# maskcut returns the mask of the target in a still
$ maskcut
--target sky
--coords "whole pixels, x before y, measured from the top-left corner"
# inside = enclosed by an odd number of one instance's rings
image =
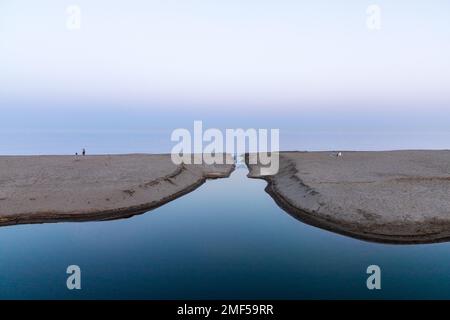
[[[292,0],[129,0],[125,1],[49,0],[32,1],[14,0],[0,0],[0,110],[3,114],[0,130],[100,130],[152,128],[156,130],[191,125],[193,120],[204,120],[215,126],[258,126],[283,128],[287,130],[341,130],[345,128],[382,131],[393,129],[419,132],[450,131],[450,2],[446,0],[382,0],[378,1],[352,0],[343,1],[321,0],[310,1]],[[375,4],[380,10],[380,30],[374,30],[367,26],[368,8]],[[72,5],[80,10],[79,28],[73,28],[73,11],[68,10]]]

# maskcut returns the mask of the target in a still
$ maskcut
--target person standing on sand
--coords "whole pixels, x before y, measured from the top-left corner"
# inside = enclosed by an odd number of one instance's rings
[[[87,155],[86,154],[85,148],[83,148],[82,153],[83,156]]]

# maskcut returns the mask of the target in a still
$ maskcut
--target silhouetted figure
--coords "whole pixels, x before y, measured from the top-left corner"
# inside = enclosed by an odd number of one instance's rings
[[[86,152],[84,148],[83,147],[82,154],[84,157],[86,154]]]

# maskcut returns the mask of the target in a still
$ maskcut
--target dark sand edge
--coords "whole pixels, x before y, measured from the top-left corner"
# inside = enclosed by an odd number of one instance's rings
[[[62,213],[54,212],[45,212],[26,214],[20,214],[4,217],[0,217],[0,227],[20,225],[21,224],[38,224],[51,223],[74,222],[103,221],[110,221],[130,218],[134,216],[143,214],[162,206],[195,190],[205,183],[208,180],[214,180],[224,178],[228,178],[235,171],[235,165],[233,164],[228,172],[223,174],[215,173],[205,174],[192,184],[181,190],[159,200],[134,206],[108,210],[85,212]],[[186,171],[186,167],[183,165],[170,175],[172,178]]]
[[[268,193],[278,206],[294,218],[303,223],[341,235],[369,242],[397,245],[429,244],[434,243],[446,242],[450,241],[450,221],[434,221],[433,224],[439,223],[440,225],[447,224],[449,232],[445,233],[441,232],[434,233],[412,234],[406,235],[384,234],[380,234],[363,231],[364,226],[355,223],[351,224],[334,219],[325,219],[305,210],[303,210],[293,205],[277,190],[272,176],[260,176],[252,174],[252,169],[255,165],[248,164],[248,153],[245,156],[245,162],[249,171],[247,177],[251,179],[260,179],[266,181],[267,185],[264,192]],[[422,226],[426,225],[428,223],[421,223]]]

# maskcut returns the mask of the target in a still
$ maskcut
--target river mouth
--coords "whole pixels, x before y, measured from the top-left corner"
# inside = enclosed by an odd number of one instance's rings
[[[1,257],[0,264],[0,298],[5,299],[186,299],[270,299],[423,298],[450,298],[448,243],[421,245],[397,246],[360,241],[302,223],[280,209],[264,190],[267,182],[247,178],[247,168],[237,168],[230,178],[209,181],[197,190],[145,214],[121,220],[95,222],[22,225],[0,228]],[[383,272],[383,289],[375,291],[366,290],[367,266],[378,264]],[[83,275],[82,290],[68,291],[66,285],[66,267],[74,264],[79,265]]]

